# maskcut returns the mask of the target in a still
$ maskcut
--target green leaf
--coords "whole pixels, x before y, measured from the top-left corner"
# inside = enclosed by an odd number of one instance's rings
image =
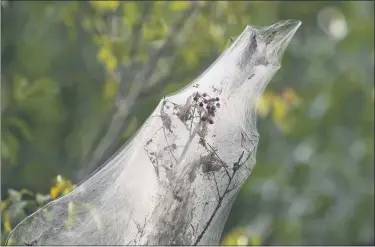
[[[10,159],[11,153],[11,151],[8,145],[7,146],[7,142],[3,141],[5,140],[3,138],[1,141],[1,154],[2,158],[6,159]]]
[[[8,159],[9,162],[13,164],[14,163],[17,161],[19,145],[18,141],[15,135],[14,135],[9,131],[5,131],[2,136],[2,146],[1,148],[3,157]]]
[[[12,201],[20,201],[21,199],[22,194],[20,192],[13,189],[9,189],[8,191],[9,197],[11,200]]]
[[[20,192],[21,195],[29,195],[33,196],[33,194],[30,190],[26,189],[22,189]]]
[[[138,8],[137,4],[134,2],[126,2],[124,5],[124,16],[123,21],[125,25],[129,28],[132,28],[136,21],[137,20],[139,11]]]
[[[14,126],[18,128],[18,129],[27,140],[30,141],[32,140],[32,137],[30,128],[27,123],[20,118],[16,117],[10,117],[5,119],[5,123],[6,123],[11,126],[13,125]]]
[[[27,79],[22,76],[18,74],[15,74],[13,78],[13,96],[16,101],[21,101],[25,98],[24,93],[24,88],[27,83]]]

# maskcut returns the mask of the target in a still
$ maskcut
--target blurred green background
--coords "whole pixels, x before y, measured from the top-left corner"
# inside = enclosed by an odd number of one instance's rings
[[[237,198],[225,227],[222,244],[241,245],[315,245],[358,244],[373,243],[374,231],[374,3],[370,1],[315,1],[303,2],[249,1],[185,2],[63,1],[1,1],[1,208],[2,244],[10,231],[22,219],[50,200],[69,191],[118,149],[138,128],[153,110],[162,97],[186,85],[207,68],[227,46],[229,37],[239,35],[246,25],[269,25],[282,19],[298,19],[303,23],[290,44],[282,61],[282,67],[268,86],[259,106],[258,126],[260,137],[256,167]],[[129,112],[123,112],[119,106],[131,95],[136,97]],[[134,76],[145,68],[150,72],[146,82],[134,81]],[[134,89],[136,84],[141,84],[139,90]]]

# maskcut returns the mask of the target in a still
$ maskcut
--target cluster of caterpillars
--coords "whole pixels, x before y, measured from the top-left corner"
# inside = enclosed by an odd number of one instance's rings
[[[220,105],[218,97],[214,98],[212,98],[206,93],[202,93],[201,95],[198,91],[193,98],[193,99],[199,106],[204,113],[200,120],[204,122],[207,121],[211,124],[213,124],[214,123],[213,118],[215,117],[215,113],[218,107],[219,109]]]

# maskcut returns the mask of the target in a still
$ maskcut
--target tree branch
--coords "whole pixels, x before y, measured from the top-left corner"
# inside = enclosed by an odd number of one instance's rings
[[[146,85],[156,68],[157,63],[162,56],[163,58],[163,53],[173,45],[174,39],[183,28],[184,23],[188,20],[197,9],[198,6],[196,2],[192,3],[190,8],[183,12],[181,16],[171,30],[163,43],[150,57],[147,63],[143,68],[143,69],[132,81],[133,86],[127,96],[124,99],[122,96],[118,97],[117,110],[112,117],[105,135],[101,139],[100,141],[93,150],[91,160],[85,168],[77,174],[79,178],[92,171],[105,159],[106,159],[105,154],[112,153],[115,151],[110,148],[116,146],[121,137],[121,132],[127,124],[125,121],[127,119],[131,109],[140,93],[144,85]],[[125,79],[122,75],[120,79],[120,84],[124,84]]]
[[[130,42],[131,43],[130,56],[129,56],[131,61],[133,60],[136,51],[140,42],[140,36],[142,27],[145,21],[149,18],[153,3],[146,3],[144,10],[141,17],[133,28],[131,33],[134,33]],[[83,163],[86,164],[90,162],[90,157],[92,157],[101,142],[107,131],[106,130],[110,127],[110,122],[103,122],[101,130],[93,142],[90,150],[86,156]],[[108,114],[108,119],[112,119],[115,114],[117,110],[117,106],[113,106],[110,110]],[[126,81],[120,79],[120,90],[117,92],[116,97],[117,98],[121,97],[121,90]],[[120,129],[120,133],[125,131],[127,123],[131,120],[127,118],[124,120],[125,125]],[[103,157],[97,162],[104,162]],[[92,166],[95,168],[98,165],[96,164]],[[124,75],[125,71],[120,72]],[[80,173],[78,177],[82,177]],[[130,76],[127,72],[126,75]],[[130,67],[134,67],[131,64]],[[104,156],[108,156],[105,153]],[[108,149],[112,149],[112,147]]]
[[[130,49],[129,56],[130,58],[134,58],[135,54],[136,54],[139,47],[139,43],[141,36],[141,32],[143,24],[147,21],[149,17],[153,6],[153,2],[146,2],[143,10],[142,15],[139,20],[134,26],[132,30],[132,34],[133,38],[130,45]]]

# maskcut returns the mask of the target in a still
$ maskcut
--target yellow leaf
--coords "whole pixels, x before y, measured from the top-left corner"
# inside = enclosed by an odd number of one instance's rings
[[[64,182],[64,180],[62,176],[60,175],[59,174],[56,178],[57,184],[65,183]]]
[[[115,56],[113,54],[112,50],[111,50],[109,45],[103,45],[99,50],[98,54],[97,55],[98,60],[102,61],[107,69],[107,70],[112,72],[113,71],[117,68],[117,60]]]
[[[241,246],[246,245],[248,244],[248,237],[245,235],[240,235],[237,239],[237,245],[243,245]]]
[[[170,3],[170,7],[172,11],[180,11],[185,9],[189,7],[190,6],[190,2],[186,1],[173,1]]]
[[[99,50],[98,54],[97,55],[97,59],[103,62],[105,62],[108,57],[109,55],[110,57],[110,51],[108,46],[103,45]]]
[[[256,235],[254,237],[253,235],[250,239],[250,244],[254,246],[258,246],[261,245],[261,240],[260,236]]]
[[[2,201],[1,204],[1,212],[2,212],[6,209],[8,205],[7,206],[8,202],[6,201]]]
[[[9,231],[10,233],[12,229],[11,224],[11,219],[8,213],[5,213],[4,216],[4,225],[5,231],[9,233]]]
[[[273,102],[273,109],[272,116],[274,120],[274,121],[278,123],[283,121],[286,116],[287,111],[286,106],[286,105],[283,100],[279,97],[277,96]]]
[[[62,195],[66,195],[67,194],[71,191],[69,187],[65,188],[64,189],[62,192]]]
[[[139,8],[136,2],[127,1],[123,6],[123,11],[124,13],[123,17],[123,21],[126,26],[126,27],[131,28],[135,23],[138,17],[139,9]]]
[[[105,1],[90,1],[91,5],[95,8],[97,9],[110,10],[114,11],[115,10],[119,7],[120,3],[119,1],[107,0]]]
[[[106,62],[106,66],[108,71],[113,72],[117,67],[117,60],[114,56],[110,56],[107,60]]]
[[[107,5],[109,9],[114,10],[115,10],[119,7],[120,3],[119,1],[108,1]]]
[[[55,199],[60,193],[60,189],[57,185],[56,187],[52,187],[50,190],[50,195],[51,199]]]
[[[271,94],[267,93],[265,93],[259,100],[257,106],[257,111],[259,115],[259,116],[264,117],[268,116],[269,113],[271,109],[272,99],[272,98]]]
[[[245,229],[241,227],[237,227],[239,228],[236,228],[231,232],[225,236],[223,240],[220,244],[221,245],[238,245],[238,242],[243,242],[245,234]]]
[[[231,245],[236,245],[237,243],[236,239],[237,241],[237,239],[235,235],[231,233],[229,233],[224,239],[221,243],[220,245],[226,245],[224,246]]]

